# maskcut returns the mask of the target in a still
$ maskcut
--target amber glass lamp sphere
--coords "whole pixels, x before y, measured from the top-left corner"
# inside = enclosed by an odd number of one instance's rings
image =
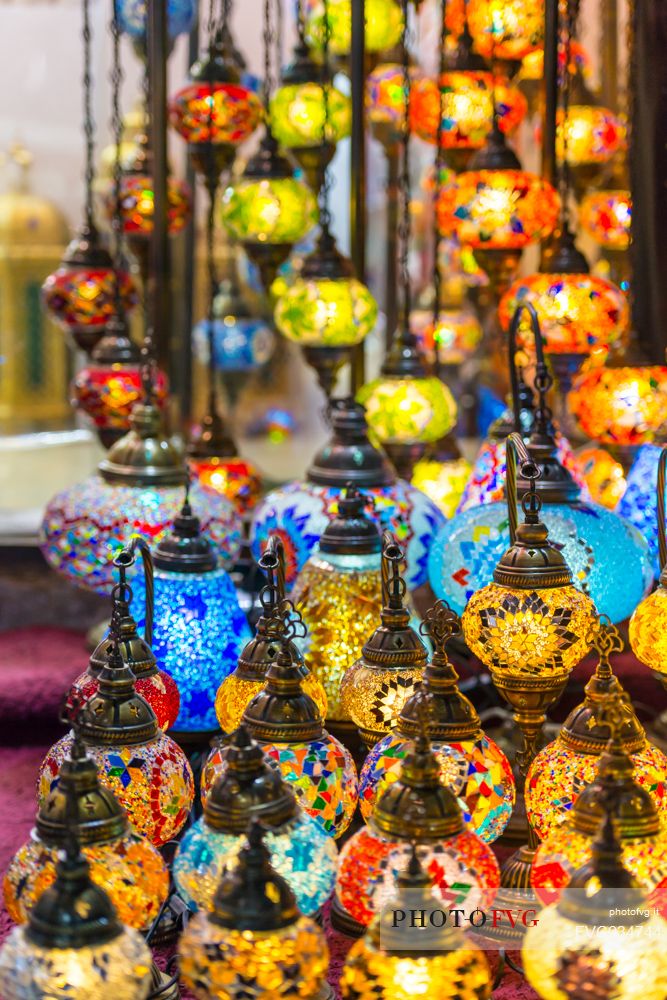
[[[542,45],[544,30],[544,0],[468,0],[467,13],[469,29],[478,52],[486,58],[510,60],[519,60]]]
[[[256,129],[262,118],[262,106],[258,95],[240,84],[219,82],[193,81],[178,92],[169,104],[169,116],[171,125],[191,145],[211,144],[216,145],[222,144],[236,146],[246,141]]]
[[[602,448],[591,446],[578,450],[574,455],[575,466],[579,477],[586,487],[592,500],[610,510],[614,510],[626,491],[627,483],[623,466],[609,452]]]
[[[446,149],[480,149],[491,131],[495,98],[498,123],[502,132],[510,136],[523,120],[527,112],[527,102],[523,94],[504,77],[494,78],[490,72],[471,70],[456,70],[443,74],[439,81],[424,77],[413,81],[410,92],[410,129],[420,139],[435,144],[439,133],[441,146]]]
[[[148,240],[153,230],[154,208],[154,193],[152,176],[131,171],[124,174],[121,179],[120,211],[124,231],[127,236]],[[190,213],[190,194],[187,185],[169,176],[168,180],[167,199],[167,220],[169,235],[175,235],[182,231],[185,226]],[[106,199],[106,211],[109,219],[113,219],[116,207],[112,192],[108,192]]]
[[[235,240],[263,244],[296,243],[303,239],[317,222],[317,203],[314,195],[304,182],[294,177],[240,178],[230,185],[222,195],[222,223]]]
[[[247,516],[254,508],[262,495],[262,484],[259,474],[253,465],[240,457],[219,458],[211,457],[209,458],[192,458],[189,463],[191,470],[202,486],[231,500],[241,516]]]
[[[555,354],[564,353],[588,354],[593,347],[615,347],[621,343],[627,331],[629,319],[629,305],[626,295],[612,282],[592,274],[538,273],[518,279],[500,299],[498,314],[502,327],[506,332],[517,308],[524,302],[532,304],[537,312],[546,352]],[[530,325],[524,314],[519,331],[520,337],[528,332]]]
[[[394,47],[400,41],[403,24],[401,5],[395,0],[367,0],[365,7],[365,49],[370,52],[381,52]],[[330,51],[337,55],[346,55],[350,52],[352,29],[352,0],[328,0],[326,10],[328,22]],[[321,50],[323,46],[325,9],[322,0],[306,0],[304,7],[304,24],[307,43],[311,49]]]
[[[137,304],[138,295],[135,285],[129,273],[108,267],[80,267],[64,264],[48,277],[41,288],[44,307],[63,329],[69,332],[87,334],[101,333],[116,311],[116,285],[118,284],[122,306],[127,313]]]
[[[139,364],[116,362],[106,364],[93,362],[79,371],[70,385],[70,399],[74,408],[86,414],[104,442],[106,437],[112,435],[109,440],[121,436],[129,430],[129,419],[134,406],[144,397]],[[162,371],[156,369],[154,381],[154,397],[156,405],[162,408],[167,397],[168,389],[167,379]]]
[[[663,682],[667,676],[667,598],[667,589],[661,575],[659,586],[639,604],[630,619],[629,638],[632,649],[637,659],[649,667],[656,677]]]
[[[557,126],[556,141],[557,156],[561,159],[566,155],[568,164],[572,167],[605,163],[621,149],[625,141],[626,130],[620,119],[607,109],[592,105],[575,105],[570,105],[566,119],[561,116]]]
[[[331,84],[325,84],[315,81],[307,81],[302,83],[289,83],[279,86],[271,98],[270,107],[270,123],[273,134],[280,145],[287,149],[320,146],[324,134],[328,143],[336,143],[350,134],[352,118],[350,98]],[[324,100],[324,89],[326,85],[327,101]],[[327,111],[325,128],[325,102]]]
[[[576,378],[567,398],[569,407],[586,436],[605,445],[639,445],[653,441],[667,421],[667,366],[616,366],[601,364],[594,356]]]
[[[632,200],[630,191],[626,189],[618,190],[606,190],[591,192],[583,198],[580,208],[580,223],[585,232],[599,245],[604,249],[619,251],[628,249],[631,238]]]
[[[412,485],[428,496],[437,506],[447,518],[453,517],[458,507],[472,470],[471,464],[463,457],[442,460],[426,456],[415,464],[411,481]]]
[[[380,63],[366,78],[366,113],[370,127],[376,137],[381,141],[390,143],[399,141],[402,134],[405,114],[404,76],[403,67],[396,63]],[[410,70],[411,85],[415,86],[422,76],[417,70]]]

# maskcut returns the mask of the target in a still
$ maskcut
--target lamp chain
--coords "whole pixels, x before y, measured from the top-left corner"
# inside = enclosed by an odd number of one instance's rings
[[[321,138],[322,146],[322,182],[319,194],[319,206],[320,224],[322,232],[328,234],[331,221],[329,202],[330,187],[331,183],[328,169],[325,163],[325,148],[328,142],[329,130],[329,89],[331,85],[332,77],[330,62],[330,29],[328,0],[323,0],[323,59],[322,92],[323,117]]]
[[[84,67],[82,80],[83,88],[83,98],[85,149],[85,224],[88,229],[92,229],[94,224],[93,209],[94,155],[94,137],[95,125],[92,110],[91,42],[90,11],[90,0],[82,0],[82,11],[83,19],[82,34]]]
[[[113,0],[111,25],[112,45],[112,65],[110,77],[111,87],[111,129],[114,145],[114,157],[112,174],[113,180],[113,211],[111,223],[112,237],[112,248],[114,263],[114,308],[116,316],[121,323],[125,323],[125,311],[122,298],[119,271],[126,269],[127,265],[124,249],[123,222],[121,207],[122,192],[121,188],[122,180],[121,148],[123,129],[123,124],[120,108],[120,94],[123,78],[122,66],[120,56],[120,27],[118,15],[118,0]],[[88,7],[88,0],[84,0],[84,6]]]
[[[217,412],[218,397],[215,367],[215,303],[218,287],[218,278],[215,257],[214,241],[215,233],[215,199],[219,181],[213,139],[215,110],[214,71],[215,47],[217,31],[225,27],[230,6],[226,0],[222,1],[218,24],[216,21],[216,0],[209,0],[207,31],[208,53],[210,65],[209,77],[208,140],[206,144],[206,185],[208,193],[208,206],[206,220],[206,260],[209,289],[208,317],[207,322],[209,398],[209,411],[212,416]]]
[[[154,397],[155,352],[153,319],[149,305],[149,288],[144,286],[143,295],[144,339],[141,349],[141,369],[142,385],[146,404],[152,404]],[[152,150],[152,123],[150,114],[151,102],[151,85],[149,69],[149,59],[145,58],[142,86],[146,119],[146,132],[149,150]],[[153,159],[151,154],[148,159],[149,170],[153,171]],[[118,6],[119,0],[114,0],[114,5]],[[151,174],[151,187],[153,184],[153,178]]]
[[[434,260],[433,269],[434,300],[433,323],[436,331],[439,320],[442,277],[440,263],[441,238],[438,223],[438,214],[437,210],[443,187],[446,160],[442,134],[444,124],[446,101],[444,82],[444,77],[446,70],[446,55],[447,27],[446,22],[447,0],[441,0],[441,22],[440,26],[438,79],[439,113],[436,136],[436,148],[434,164],[435,175],[433,189],[434,194],[432,207],[433,215]],[[436,339],[436,368],[439,361],[439,353]]]
[[[267,128],[268,130],[270,100],[273,92],[273,64],[275,40],[275,30],[273,24],[274,9],[272,0],[264,0],[264,14],[263,33],[264,55],[264,100],[266,112]]]
[[[409,269],[410,214],[410,157],[409,153],[410,137],[409,115],[410,107],[410,75],[408,41],[408,25],[409,5],[408,0],[402,1],[403,24],[401,44],[402,57],[404,110],[402,128],[402,159],[398,182],[400,199],[399,232],[399,280],[402,292],[402,330],[408,331],[411,308],[411,293]]]
[[[572,42],[576,34],[580,0],[564,0],[559,6],[559,16],[564,11],[563,26],[561,34],[564,58],[561,69],[562,119],[562,152],[559,173],[559,190],[561,202],[561,229],[569,228],[570,219],[569,197],[570,189],[570,171],[568,157],[569,139],[568,135],[569,125],[569,113],[571,89],[571,75],[570,67],[572,55]]]

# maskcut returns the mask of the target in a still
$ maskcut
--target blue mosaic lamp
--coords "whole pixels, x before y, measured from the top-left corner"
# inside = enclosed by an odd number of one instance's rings
[[[646,444],[638,448],[627,478],[627,488],[616,508],[616,512],[637,528],[648,544],[654,573],[657,579],[660,575],[660,566],[657,519],[657,493],[655,487],[662,448],[658,445]]]
[[[270,763],[257,742],[252,740],[245,726],[241,724],[224,750],[225,767],[211,788],[204,805],[204,815],[191,826],[182,839],[173,866],[174,879],[179,892],[191,908],[211,910],[214,895],[226,866],[234,865],[250,822],[255,818],[261,821],[266,831],[266,842],[271,852],[273,866],[286,879],[295,895],[300,910],[307,915],[316,913],[332,893],[336,874],[338,852],[333,840],[312,817],[301,810],[293,790],[277,768]]]
[[[145,38],[147,27],[147,0],[119,0],[117,7],[118,18],[122,32],[134,38],[141,39]],[[171,38],[190,32],[194,24],[197,6],[194,0],[167,0],[168,33]]]
[[[347,483],[359,488],[373,500],[373,517],[380,528],[392,531],[406,550],[407,568],[405,579],[410,591],[426,582],[428,547],[437,530],[444,522],[444,516],[434,502],[422,492],[399,478],[384,452],[370,442],[363,405],[349,398],[332,401],[329,415],[333,436],[316,455],[303,481],[295,481],[269,493],[256,509],[251,532],[253,556],[258,560],[271,534],[280,536],[286,555],[286,582],[289,588],[315,548],[328,523],[337,516],[339,498]]]
[[[179,733],[203,733],[219,730],[214,705],[217,689],[222,680],[234,670],[242,648],[251,637],[249,625],[239,606],[233,582],[225,570],[218,567],[216,554],[210,543],[201,533],[199,519],[192,513],[188,493],[180,513],[174,520],[172,531],[160,542],[154,553],[155,578],[153,648],[159,666],[175,680],[181,696],[180,711],[173,730]],[[141,613],[139,627],[143,627],[145,599],[140,584],[135,588]]]
[[[582,499],[580,487],[559,460],[546,397],[552,381],[544,363],[543,345],[536,314],[530,305],[523,304],[514,316],[510,330],[510,356],[513,360],[519,316],[524,308],[530,313],[538,360],[535,384],[539,397],[535,425],[527,446],[530,455],[542,472],[535,486],[543,505],[543,519],[548,528],[551,541],[559,548],[572,571],[574,583],[615,623],[627,619],[652,584],[653,573],[648,546],[636,528],[614,512]],[[460,614],[471,595],[492,581],[495,565],[509,546],[510,531],[505,501],[475,507],[459,514],[443,526],[431,547],[428,563],[430,583],[436,596],[446,601]],[[519,478],[517,491],[521,497],[528,488],[528,484]],[[516,373],[512,359],[513,381],[516,385]]]

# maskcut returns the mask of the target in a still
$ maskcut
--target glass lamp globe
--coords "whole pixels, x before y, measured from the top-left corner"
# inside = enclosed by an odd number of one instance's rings
[[[657,519],[657,498],[656,483],[661,451],[661,447],[653,444],[643,444],[637,450],[627,477],[627,487],[617,507],[617,512],[637,528],[648,543],[654,569],[655,577],[659,576],[661,568],[660,564]]]
[[[602,444],[622,446],[643,444],[653,441],[667,420],[667,366],[633,366],[614,363],[601,364],[593,357],[589,366],[584,365],[567,396],[568,406],[586,435]]]
[[[467,17],[469,29],[475,43],[476,50],[486,58],[506,60],[520,60],[529,53],[542,46],[544,31],[544,3],[540,0],[469,0],[467,7]]]
[[[442,75],[439,80],[423,77],[413,82],[410,94],[410,129],[417,137],[430,143],[436,144],[439,129],[441,147],[448,149],[478,149],[482,147],[492,128],[495,95],[499,129],[510,136],[521,123],[527,112],[527,102],[523,94],[504,77],[493,78],[492,73],[481,70],[453,70]],[[441,100],[443,105],[441,122]]]
[[[118,4],[118,17],[121,31],[135,38],[145,38],[147,29],[147,0],[121,0]],[[168,35],[173,38],[179,35],[189,33],[194,23],[196,14],[196,3],[192,0],[167,0]]]
[[[608,109],[592,105],[574,104],[569,107],[565,120],[561,112],[557,126],[556,139],[557,156],[561,159],[566,155],[568,164],[572,167],[607,162],[625,143],[626,129],[621,120]]]
[[[272,866],[270,854],[263,842],[261,825],[256,819],[249,829],[247,845],[241,849],[236,867],[224,875],[215,894],[212,913],[199,912],[188,923],[178,945],[180,974],[188,989],[197,1000],[241,1000],[248,995],[248,977],[252,977],[252,993],[256,1000],[271,1000],[278,996],[288,998],[317,996],[327,974],[329,955],[324,933],[313,920],[301,914],[294,895],[287,882]]]
[[[642,1000],[662,997],[667,989],[667,963],[664,946],[667,925],[654,907],[650,909],[646,891],[639,888],[641,880],[634,878],[621,848],[617,827],[611,816],[606,816],[597,835],[589,858],[573,875],[571,886],[557,905],[548,906],[526,933],[522,949],[523,965],[528,982],[544,1000],[558,1000],[579,995],[582,988],[590,995],[613,996],[621,1000]]]
[[[0,989],[5,1000],[30,1000],[49,997],[55,1000],[145,1000],[151,988],[151,953],[139,931],[120,923],[113,905],[106,893],[91,881],[88,865],[75,842],[70,839],[57,865],[55,883],[43,892],[32,911],[27,926],[15,928],[0,949]]]
[[[275,641],[280,641],[281,650],[267,672],[265,686],[253,699],[245,710],[242,720],[250,733],[260,744],[266,756],[277,765],[282,775],[294,788],[304,811],[315,819],[329,836],[340,837],[347,828],[356,807],[358,787],[356,768],[348,750],[325,730],[315,702],[303,692],[299,664],[290,651],[290,643],[295,634],[299,617],[294,609],[289,612],[294,620],[287,625],[283,622],[284,606],[278,608]],[[215,769],[210,758],[207,764],[207,781],[209,789],[215,776]]]
[[[125,271],[117,271],[110,265],[106,267],[95,267],[78,265],[66,259],[62,265],[46,279],[42,287],[42,298],[45,309],[65,331],[71,333],[79,344],[92,343],[102,335],[106,325],[115,313],[116,282],[118,283],[122,305],[126,312],[130,312],[137,304],[138,294],[131,276]]]
[[[304,182],[293,176],[272,177],[264,179],[244,176],[229,185],[222,196],[222,221],[226,229],[233,238],[242,242],[250,241],[262,244],[284,243],[292,245],[303,239],[317,222],[317,203],[314,195]]]
[[[521,61],[521,67],[516,78],[521,82],[528,81],[533,82],[542,81],[544,74],[544,51],[541,46],[526,54]],[[584,47],[574,39],[570,39],[569,43],[570,55],[570,63],[569,70],[572,77],[579,75],[587,82],[591,76],[591,61],[590,56]],[[559,49],[558,60],[560,72],[564,72],[566,55],[563,47]]]
[[[402,133],[405,113],[404,74],[403,67],[398,63],[380,63],[366,77],[366,114],[373,135],[380,141],[387,144],[399,142]],[[413,86],[422,77],[416,69],[410,69],[410,78]]]
[[[194,781],[191,768],[183,752],[171,738],[159,730],[154,712],[143,698],[136,693],[134,676],[123,660],[116,640],[109,660],[99,673],[97,693],[80,709],[77,718],[78,733],[98,769],[100,783],[112,791],[125,810],[134,830],[158,847],[175,837],[186,823],[194,797]],[[38,794],[40,805],[58,786],[61,765],[71,751],[74,736],[71,731],[50,749],[41,765],[38,783]]]
[[[364,10],[365,18],[365,49],[370,52],[380,52],[391,49],[399,43],[403,27],[403,18],[400,4],[393,0],[368,0]],[[327,0],[326,14],[328,25],[330,51],[337,55],[346,55],[350,52],[352,29],[352,0]],[[306,40],[311,49],[321,50],[323,46],[325,9],[322,0],[306,0],[304,7],[304,24]]]
[[[403,704],[396,726],[371,749],[360,773],[359,802],[363,819],[370,823],[375,804],[386,788],[401,777],[402,762],[413,747],[420,727],[420,709],[425,691],[428,696],[428,732],[440,769],[440,778],[456,796],[466,824],[488,844],[501,835],[511,816],[515,795],[514,779],[510,765],[500,747],[483,732],[480,720],[470,701],[461,694],[457,684],[458,676],[445,651],[446,641],[459,631],[459,621],[443,601],[426,614],[424,624],[436,650],[425,669],[420,689]]]
[[[340,853],[335,904],[344,917],[365,928],[393,895],[396,876],[406,866],[414,844],[420,862],[433,880],[436,890],[447,901],[455,890],[457,903],[471,910],[489,900],[500,879],[497,863],[491,849],[467,827],[453,793],[441,782],[439,765],[427,738],[421,734],[401,765],[401,774],[378,799],[367,825],[346,841]]]
[[[480,322],[472,309],[464,303],[448,306],[444,306],[439,310],[437,322],[433,323],[433,314],[415,310],[411,315],[411,322],[420,347],[431,364],[437,359],[444,366],[452,366],[461,365],[473,355],[481,341],[483,334]]]
[[[231,500],[242,518],[248,516],[259,501],[262,493],[262,484],[258,473],[254,466],[241,457],[220,458],[211,457],[209,458],[190,458],[190,468],[200,484],[205,488],[213,491]]]
[[[255,511],[251,532],[252,553],[258,558],[270,535],[277,534],[283,543],[286,557],[286,582],[289,587],[313,551],[326,526],[337,514],[340,495],[347,483],[352,482],[373,499],[374,506],[371,515],[381,528],[391,530],[406,549],[407,562],[406,583],[410,591],[426,581],[426,559],[432,536],[445,520],[435,504],[423,493],[397,477],[385,454],[370,442],[363,408],[350,398],[332,403],[330,413],[333,435],[315,457],[303,482],[293,482],[268,494]]]
[[[233,583],[226,571],[218,566],[215,552],[209,541],[201,535],[199,521],[187,499],[170,532],[154,550],[155,580],[155,604],[152,647],[159,665],[176,682],[180,695],[180,710],[173,727],[176,732],[203,733],[216,730],[215,697],[221,679],[231,673],[236,665],[239,653],[251,636],[247,620],[240,608]],[[143,627],[145,616],[145,595],[140,584],[136,588],[139,626]]]
[[[15,854],[6,871],[3,884],[5,906],[12,920],[24,924],[40,896],[55,881],[58,856],[67,837],[68,824],[66,803],[70,795],[76,802],[75,832],[89,866],[91,880],[107,893],[123,923],[144,931],[149,929],[167,898],[169,887],[169,872],[160,854],[152,844],[132,831],[122,808],[111,792],[100,785],[95,764],[81,743],[75,741],[60,770],[58,786],[47,797],[37,815],[36,822],[28,840]]]
[[[216,780],[204,804],[204,815],[187,830],[180,843],[172,868],[178,891],[189,904],[206,911],[211,911],[215,891],[225,869],[233,866],[243,845],[243,833],[254,816],[260,819],[266,831],[266,843],[271,852],[273,867],[287,881],[295,895],[300,910],[307,915],[315,914],[333,891],[338,854],[334,842],[313,819],[299,808],[293,791],[241,724],[226,749],[224,770]]]
[[[444,1000],[444,996],[486,1000],[491,996],[491,973],[483,952],[465,939],[463,933],[453,926],[441,926],[441,909],[435,897],[432,877],[425,872],[417,856],[414,849],[406,869],[398,874],[396,894],[385,914],[376,916],[362,939],[354,944],[347,956],[340,981],[341,995],[345,1000],[362,1000],[371,996],[381,1000],[406,1000],[417,995],[427,1000]],[[410,928],[410,949],[406,947],[406,930],[394,925],[394,914],[411,910],[424,915],[423,926]]]
[[[240,289],[237,267],[234,259],[229,275],[220,282],[213,304],[213,361],[216,371],[225,373],[248,372],[266,363],[272,355],[276,340],[274,331],[264,319],[254,314],[248,306]],[[209,318],[197,322],[193,332],[194,350],[199,361],[206,366],[209,362]]]
[[[154,205],[154,193],[152,176],[135,170],[133,166],[123,174],[121,180],[120,210],[124,233],[129,237],[144,241],[149,239],[153,231]],[[190,213],[190,193],[186,183],[175,180],[170,174],[168,178],[167,203],[167,218],[169,235],[176,235],[184,229]],[[109,219],[113,218],[116,209],[115,200],[109,191],[105,200],[106,213]]]
[[[332,84],[313,79],[300,82],[281,84],[272,96],[270,104],[270,123],[272,132],[279,144],[288,149],[297,149],[317,147],[321,144],[325,125],[325,111],[324,88],[326,87],[327,101],[326,142],[334,144],[350,135],[352,116],[350,98]]]
[[[592,500],[597,503],[611,510],[615,509],[626,491],[627,483],[623,466],[607,450],[593,446],[581,448],[575,453],[574,458],[580,477],[584,483]]]
[[[525,783],[525,801],[528,820],[540,839],[544,842],[567,819],[581,789],[594,780],[600,757],[609,739],[608,724],[597,725],[596,718],[599,708],[611,697],[628,698],[612,672],[609,661],[609,654],[622,651],[623,644],[616,629],[603,627],[594,640],[601,657],[595,672],[586,685],[584,701],[569,714],[557,738],[540,751],[530,766]],[[620,736],[624,748],[633,763],[635,780],[650,793],[658,810],[662,812],[667,808],[667,759],[662,751],[648,742],[644,731],[633,711],[629,710],[625,718]]]
[[[453,517],[458,507],[472,470],[470,463],[464,457],[455,457],[441,461],[437,456],[431,457],[427,455],[415,464],[411,483],[427,495],[438,507],[447,519]]]
[[[456,404],[449,388],[438,377],[395,377],[381,376],[360,388],[357,399],[365,408],[370,428],[383,444],[410,444],[414,442],[433,443],[446,435],[455,425],[457,413]]]
[[[100,465],[97,474],[57,494],[48,502],[41,527],[41,549],[50,566],[78,586],[104,594],[109,593],[113,584],[113,556],[136,533],[155,544],[164,536],[181,507],[186,475],[182,455],[161,431],[161,415],[153,404],[140,403],[133,408],[130,432],[114,445]],[[239,550],[241,528],[239,516],[229,500],[193,482],[191,500],[201,512],[202,529],[226,562],[232,562]]]
[[[579,214],[580,222],[583,229],[594,241],[604,249],[620,251],[628,249],[631,238],[632,204],[631,193],[626,189],[606,190],[591,192],[582,199]]]
[[[206,144],[239,146],[251,136],[262,119],[262,104],[256,93],[239,83],[216,81],[212,83],[208,80],[195,78],[172,98],[169,105],[169,115],[171,126],[192,146],[202,146]]]

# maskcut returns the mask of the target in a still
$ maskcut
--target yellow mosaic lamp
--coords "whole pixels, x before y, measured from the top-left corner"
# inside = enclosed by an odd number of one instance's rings
[[[304,25],[306,40],[312,50],[317,51],[322,49],[325,29],[325,16],[328,23],[328,43],[332,54],[346,56],[350,53],[352,30],[352,0],[327,0],[326,5],[320,0],[305,0]],[[365,51],[375,53],[391,49],[400,41],[403,24],[401,4],[393,0],[367,0],[364,11],[365,19]]]
[[[608,813],[617,821],[624,865],[647,891],[658,906],[664,905],[664,891],[667,886],[667,825],[661,819],[650,791],[636,780],[632,760],[624,748],[621,735],[633,710],[624,692],[614,691],[598,705],[594,718],[597,726],[606,726],[612,735],[597,765],[594,781],[582,789],[567,820],[554,829],[537,848],[531,873],[531,884],[542,902],[549,903],[558,899],[578,868],[590,860],[594,838],[604,816]]]
[[[599,827],[592,846],[591,857],[574,874],[569,887],[558,904],[547,907],[526,933],[522,949],[523,967],[527,981],[543,1000],[560,1000],[585,996],[611,998],[615,1000],[662,1000],[667,991],[667,923],[649,904],[646,891],[631,873],[623,852],[617,821],[608,812]]]
[[[577,450],[574,455],[575,466],[593,501],[610,510],[614,510],[625,493],[627,486],[624,467],[608,450],[592,445]]]
[[[432,875],[426,874],[414,846],[407,866],[396,878],[397,893],[380,916],[376,916],[362,939],[354,944],[345,961],[340,984],[342,1000],[410,1000],[416,995],[425,1000],[443,1000],[443,984],[446,984],[446,996],[452,1000],[487,1000],[491,996],[492,980],[489,966],[483,951],[465,939],[462,931],[450,924],[440,927],[442,905],[435,899]],[[408,938],[402,924],[394,921],[394,914],[415,910],[424,914],[424,921],[410,929]]]
[[[598,708],[610,697],[627,697],[617,678],[613,674],[609,659],[611,653],[623,651],[623,642],[617,629],[601,616],[599,627],[592,632],[592,644],[600,656],[595,672],[586,685],[584,701],[570,712],[557,738],[540,752],[530,766],[525,782],[525,804],[529,822],[542,841],[555,832],[568,817],[580,791],[594,779],[598,761],[609,739],[609,726],[595,723]],[[620,737],[624,749],[634,764],[636,781],[650,793],[659,812],[667,811],[667,758],[662,751],[648,742],[644,730],[634,712],[630,710],[624,720]]]
[[[263,842],[263,832],[259,820],[255,819],[249,829],[247,844],[241,849],[236,867],[223,876],[215,895],[212,912],[199,912],[189,922],[180,939],[178,947],[180,972],[183,980],[196,1000],[244,1000],[250,989],[255,1000],[272,1000],[276,997],[315,997],[323,986],[328,966],[328,950],[323,932],[314,921],[300,913],[293,893],[284,878],[272,867],[270,854]]]
[[[257,564],[267,577],[267,582],[260,592],[262,613],[257,623],[255,636],[242,650],[235,670],[223,680],[217,692],[215,702],[216,716],[223,732],[230,733],[236,730],[248,705],[264,686],[269,665],[276,659],[279,647],[271,635],[271,622],[276,608],[285,599],[285,555],[283,543],[278,535],[270,535],[265,549]],[[319,679],[308,670],[297,646],[293,645],[290,651],[293,658],[298,661],[304,693],[314,700],[322,719],[327,717],[327,696]],[[202,782],[205,788],[209,786],[205,774]]]
[[[3,884],[5,905],[10,916],[17,923],[25,923],[41,895],[56,879],[58,855],[68,837],[68,808],[71,816],[70,823],[89,867],[91,880],[107,893],[122,923],[143,931],[150,929],[169,893],[169,873],[166,865],[156,848],[144,838],[133,832],[123,809],[111,791],[100,784],[96,765],[80,740],[75,738],[68,755],[60,767],[58,784],[41,805],[28,841],[15,854],[6,871]]]
[[[381,623],[365,642],[360,657],[345,671],[340,687],[340,699],[344,715],[357,727],[364,742],[369,748],[389,733],[395,726],[402,708],[420,684],[427,659],[427,650],[415,629],[410,626],[410,612],[403,601],[407,588],[400,571],[405,559],[404,551],[390,531],[383,533],[381,570],[382,606],[378,616]]]
[[[468,0],[466,10],[468,23],[477,51],[487,58],[513,61],[522,59],[531,52],[541,47],[544,33],[544,0]]]

